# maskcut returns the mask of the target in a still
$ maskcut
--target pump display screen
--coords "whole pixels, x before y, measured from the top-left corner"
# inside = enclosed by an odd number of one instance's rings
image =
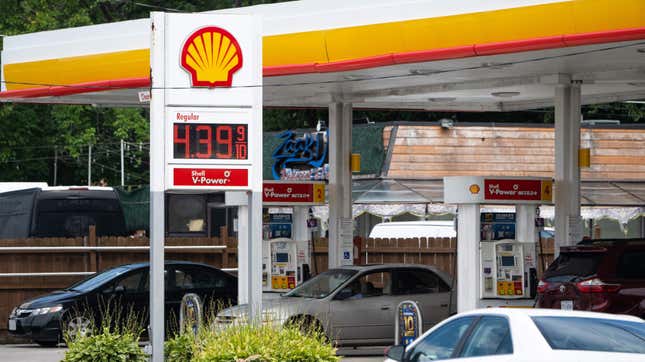
[[[515,266],[515,258],[512,256],[502,256],[501,259],[501,265],[505,267],[511,267]]]
[[[282,263],[286,263],[289,261],[289,257],[288,253],[276,253],[275,256],[275,262]]]
[[[173,127],[173,155],[175,159],[223,159],[244,160],[248,159],[248,124],[220,124],[176,123]]]

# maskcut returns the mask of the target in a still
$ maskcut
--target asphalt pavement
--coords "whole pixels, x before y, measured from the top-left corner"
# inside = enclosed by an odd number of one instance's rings
[[[41,347],[34,344],[14,344],[12,345],[0,345],[0,361],[7,362],[60,362],[64,357],[66,347],[49,348]],[[343,348],[339,350],[339,354],[343,355],[342,362],[383,362],[383,348],[379,347],[377,348]]]

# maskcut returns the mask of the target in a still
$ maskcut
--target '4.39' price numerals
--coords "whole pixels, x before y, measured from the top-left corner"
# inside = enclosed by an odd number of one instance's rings
[[[248,125],[244,124],[183,124],[175,124],[173,128],[173,154],[175,159],[229,159],[244,160],[248,159]]]

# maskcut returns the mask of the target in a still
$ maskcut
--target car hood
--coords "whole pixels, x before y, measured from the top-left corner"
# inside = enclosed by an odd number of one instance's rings
[[[48,294],[36,297],[27,301],[20,305],[20,309],[31,309],[36,308],[47,307],[66,302],[78,296],[79,294],[78,292],[69,290],[60,290],[58,291],[54,291]]]
[[[280,298],[262,301],[262,308],[263,318],[269,318],[283,320],[289,317],[307,309],[312,302],[319,302],[321,299],[296,297],[280,297]],[[225,309],[221,311],[216,315],[219,317],[225,317],[246,318],[248,311],[248,304],[241,304],[236,306]]]

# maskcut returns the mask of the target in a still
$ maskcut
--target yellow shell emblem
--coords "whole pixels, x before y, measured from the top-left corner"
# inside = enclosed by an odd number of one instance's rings
[[[230,87],[232,84],[232,77],[234,73],[242,67],[243,61],[242,52],[238,42],[228,31],[220,28],[211,26],[200,29],[191,34],[184,44],[181,55],[181,65],[191,76],[192,86],[197,87]]]

